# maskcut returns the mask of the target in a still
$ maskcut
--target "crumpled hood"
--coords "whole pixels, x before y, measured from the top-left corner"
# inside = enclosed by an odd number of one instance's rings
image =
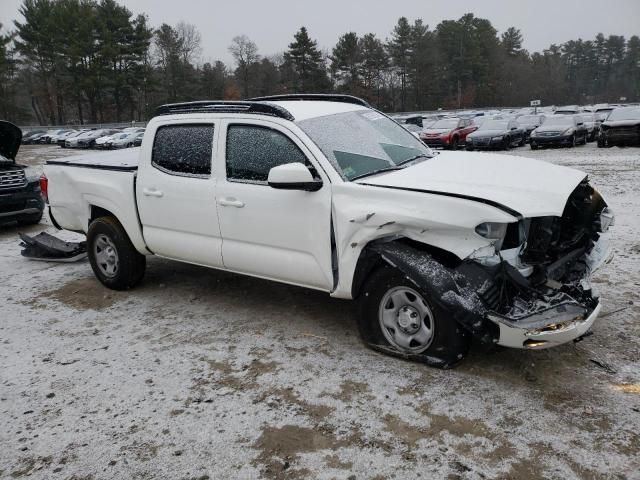
[[[561,216],[569,196],[581,181],[585,178],[586,174],[577,170],[527,158],[506,155],[469,152],[443,152],[433,158],[403,169],[357,180],[356,183],[392,188],[400,188],[460,196],[483,200],[506,207],[526,217],[549,216]]]
[[[0,121],[0,154],[6,158],[14,161],[20,146],[22,138],[22,130],[10,122]]]

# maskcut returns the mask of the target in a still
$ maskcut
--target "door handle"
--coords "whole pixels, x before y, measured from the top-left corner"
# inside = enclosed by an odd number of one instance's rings
[[[233,197],[226,197],[228,198],[223,198],[218,200],[218,205],[227,207],[226,206],[238,208],[242,208],[245,206],[244,202],[238,200]]]
[[[158,197],[158,198],[163,196],[163,192],[154,188],[150,189],[146,188],[143,189],[143,194],[146,196]]]

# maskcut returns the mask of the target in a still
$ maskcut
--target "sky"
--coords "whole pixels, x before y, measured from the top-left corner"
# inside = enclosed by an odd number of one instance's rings
[[[195,0],[117,0],[135,14],[144,13],[148,15],[151,25],[156,27],[163,23],[175,24],[182,21],[196,25],[202,36],[202,61],[222,60],[231,63],[228,47],[234,36],[244,34],[258,44],[260,54],[267,56],[283,52],[293,39],[293,34],[304,24],[322,49],[331,49],[341,34],[352,31],[362,34],[374,32],[382,39],[388,38],[399,17],[406,16],[411,21],[419,17],[433,29],[443,19],[456,19],[469,12],[490,20],[499,33],[511,26],[521,29],[524,39],[524,47],[530,51],[540,51],[551,44],[579,38],[590,39],[599,33],[629,36],[640,35],[640,0],[408,0]],[[0,0],[0,22],[6,27],[19,17],[18,10],[23,0]]]

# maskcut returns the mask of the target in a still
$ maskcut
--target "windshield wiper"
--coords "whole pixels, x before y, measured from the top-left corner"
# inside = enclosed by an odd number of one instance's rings
[[[416,160],[420,158],[425,158],[429,159],[434,157],[424,154],[420,154],[405,160],[395,165],[398,166],[404,165],[406,164]]]
[[[350,181],[352,181],[366,177],[390,171],[402,170],[404,168],[402,168],[398,166],[393,166],[395,167],[388,167],[371,171],[371,172],[364,173],[356,176],[350,179]]]

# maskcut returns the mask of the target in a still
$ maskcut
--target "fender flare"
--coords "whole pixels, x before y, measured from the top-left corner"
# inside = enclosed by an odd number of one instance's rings
[[[479,340],[486,344],[496,344],[500,334],[494,324],[484,317],[488,310],[483,299],[487,289],[493,284],[494,273],[474,262],[464,261],[454,268],[447,267],[437,260],[430,254],[400,242],[399,241],[372,243],[367,248],[379,256],[383,262],[400,271],[435,303],[441,308],[450,313],[453,320]]]

